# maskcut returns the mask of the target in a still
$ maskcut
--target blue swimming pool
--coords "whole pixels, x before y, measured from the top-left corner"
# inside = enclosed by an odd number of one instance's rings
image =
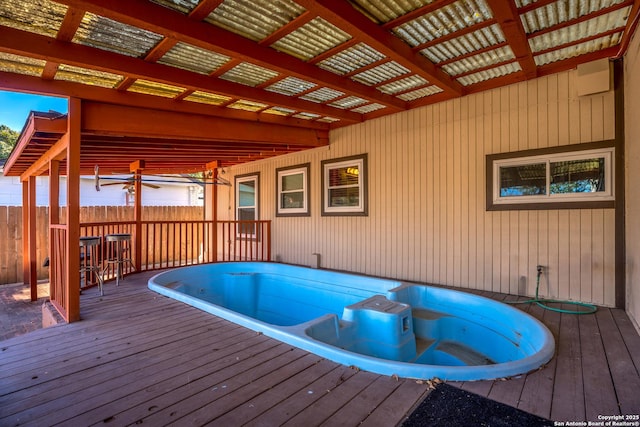
[[[421,379],[436,378],[461,381],[501,378],[529,372],[548,362],[553,357],[555,345],[552,335],[542,323],[516,308],[476,295],[435,287],[276,263],[232,262],[185,267],[160,273],[149,280],[149,289],[342,364],[382,374]]]

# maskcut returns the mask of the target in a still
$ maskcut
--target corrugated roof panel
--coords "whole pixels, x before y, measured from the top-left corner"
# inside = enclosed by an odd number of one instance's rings
[[[196,91],[183,99],[189,101],[207,104],[214,105],[220,105],[227,102],[232,98],[225,96],[211,93],[200,91]]]
[[[359,43],[334,55],[316,64],[321,68],[342,75],[349,73],[357,69],[383,59],[386,56],[364,43]]]
[[[427,87],[419,89],[399,95],[397,97],[405,101],[411,101],[422,98],[442,92],[444,91],[439,87],[432,85]]]
[[[393,94],[406,91],[416,87],[427,85],[428,81],[422,77],[418,75],[412,75],[410,76],[378,87],[378,90],[386,94]]]
[[[223,74],[219,77],[222,79],[245,85],[254,87],[274,78],[278,76],[277,72],[249,63],[243,62],[234,67]]]
[[[263,111],[261,112],[264,113],[273,114],[275,115],[288,116],[296,112],[295,111],[295,110],[285,108],[283,107],[275,106],[270,108]]]
[[[513,52],[509,46],[496,49],[467,57],[449,64],[444,65],[442,69],[450,75],[453,76],[469,72],[473,70],[497,64],[508,60],[515,59]]]
[[[40,77],[44,69],[45,61],[16,55],[8,53],[0,52],[0,71]]]
[[[352,79],[361,83],[368,85],[375,85],[402,75],[407,74],[411,71],[394,61],[390,61],[352,76]]]
[[[207,17],[205,21],[255,41],[262,40],[304,12],[304,8],[290,0],[225,0]]]
[[[51,37],[55,37],[61,25],[68,7],[48,0],[33,0],[29,1],[19,0],[2,0],[0,7],[0,25],[35,33]]]
[[[239,100],[227,106],[229,108],[237,109],[241,110],[254,112],[265,109],[269,105],[246,100]]]
[[[183,92],[186,89],[174,86],[156,82],[141,79],[137,79],[128,89],[128,91],[164,97],[170,98],[174,98]]]
[[[624,26],[626,22],[626,15],[617,12],[605,15],[586,21],[566,27],[529,39],[529,43],[534,54],[540,51],[550,49],[568,43],[580,40],[586,37],[603,33],[609,30]]]
[[[340,91],[325,87],[306,94],[300,97],[302,99],[318,103],[323,103],[344,95],[344,93]]]
[[[356,3],[369,14],[371,18],[379,23],[385,23],[399,17],[420,7],[433,2],[435,0],[351,0]]]
[[[543,54],[534,56],[535,63],[539,66],[570,58],[576,57],[588,53],[614,46],[619,44],[622,38],[623,32],[618,33],[575,45],[565,48],[556,50]]]
[[[200,0],[151,0],[151,1],[160,5],[179,12],[184,14],[188,14],[196,7]]]
[[[294,77],[287,77],[265,88],[265,90],[282,94],[292,96],[308,90],[318,85],[314,83],[310,82]]]
[[[488,20],[493,17],[491,11],[483,0],[461,0],[443,7],[435,11],[396,27],[392,30],[401,38],[412,46],[416,46],[433,40],[451,33]]]
[[[230,57],[181,42],[178,42],[175,46],[166,53],[158,62],[164,64],[191,71],[202,74],[209,74],[217,69],[230,60]]]
[[[331,117],[323,117],[317,120],[319,122],[330,123],[334,123],[340,121],[339,119]]]
[[[500,77],[517,72],[523,70],[518,62],[512,62],[514,63],[507,64],[487,70],[482,71],[462,77],[457,79],[462,85],[466,86],[470,85],[495,78]]]
[[[59,80],[75,82],[96,86],[110,88],[116,87],[124,78],[123,76],[115,74],[82,68],[64,64],[61,64],[55,76],[55,80]]]
[[[304,60],[308,60],[324,52],[349,40],[351,36],[334,25],[319,17],[317,17],[294,31],[288,34],[271,45],[271,47]]]
[[[521,19],[524,29],[527,34],[531,34],[537,31],[548,28],[557,24],[566,22],[611,6],[620,3],[625,0],[609,0],[587,1],[565,0],[558,1],[535,9],[525,14],[521,15]],[[613,22],[626,22],[626,17],[628,14],[629,7],[593,19],[611,21],[612,28],[618,25]],[[611,17],[606,17],[609,15],[615,15]]]
[[[125,24],[100,16],[86,12],[84,17],[73,39],[73,42],[133,57],[143,57],[164,37],[158,34]]]
[[[350,110],[353,112],[364,114],[386,108],[384,105],[376,103],[373,103],[366,105]]]
[[[496,24],[491,26],[483,28],[477,31],[443,42],[422,50],[421,53],[434,63],[438,63],[461,56],[470,54],[476,51],[505,42],[505,37],[499,25]]]
[[[312,113],[302,112],[295,114],[292,117],[298,118],[306,120],[312,120],[320,117],[320,115]]]
[[[331,106],[343,109],[351,109],[362,105],[368,103],[368,101],[364,99],[354,96],[347,96],[347,97],[339,99],[335,101],[330,104]]]

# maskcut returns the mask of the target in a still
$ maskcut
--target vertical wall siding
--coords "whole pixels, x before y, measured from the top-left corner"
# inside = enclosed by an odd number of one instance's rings
[[[575,144],[614,138],[614,97],[612,92],[580,98],[576,96],[574,72],[567,72],[389,116],[332,131],[330,146],[274,159],[247,164],[231,169],[231,175],[260,171],[260,218],[273,220],[273,255],[280,261],[296,264],[309,264],[312,252],[321,254],[321,267],[401,279],[520,294],[534,295],[536,283],[536,265],[545,265],[547,273],[541,282],[541,295],[614,305],[614,209],[489,212],[485,210],[485,156],[489,154],[560,145]],[[369,168],[369,217],[321,217],[320,161],[368,152]],[[279,218],[275,216],[275,168],[311,162],[311,217]],[[220,192],[220,210],[233,218],[233,190]]]
[[[627,312],[637,328],[640,333],[640,184],[640,130],[640,123],[638,119],[640,111],[640,80],[638,76],[640,72],[640,33],[637,29],[624,58],[625,92],[625,149],[626,175],[626,258]]]

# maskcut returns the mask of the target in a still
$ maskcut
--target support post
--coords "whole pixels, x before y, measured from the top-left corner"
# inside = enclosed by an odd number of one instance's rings
[[[142,187],[141,176],[142,172],[145,167],[145,163],[144,160],[139,160],[130,164],[130,171],[134,173],[134,219],[135,223],[134,242],[135,253],[134,260],[134,266],[137,271],[141,271],[142,253],[141,247],[142,245]]]
[[[60,224],[60,209],[59,194],[60,184],[59,180],[60,172],[60,160],[51,160],[49,163],[49,252],[49,279],[50,291],[49,295],[55,298],[54,281],[53,273],[54,242],[53,234],[51,231],[51,226]]]
[[[36,178],[30,175],[23,183],[23,204],[22,215],[23,225],[22,229],[23,243],[23,283],[30,286],[30,297],[31,301],[37,301],[37,274],[36,251]]]
[[[217,207],[218,201],[218,189],[217,185],[205,185],[205,220],[213,220],[213,226],[210,239],[211,240],[209,248],[213,253],[211,258],[213,262],[218,262],[218,211]],[[218,161],[212,161],[206,165],[208,171],[212,171],[212,177],[211,175],[212,182],[216,183],[218,176]]]
[[[67,286],[65,298],[67,299],[65,306],[67,307],[68,322],[80,321],[80,249],[79,245],[80,231],[80,223],[79,219],[80,205],[79,191],[80,187],[80,155],[81,133],[81,100],[76,98],[70,98],[67,127],[68,140],[67,153],[67,207],[66,211],[67,239]]]

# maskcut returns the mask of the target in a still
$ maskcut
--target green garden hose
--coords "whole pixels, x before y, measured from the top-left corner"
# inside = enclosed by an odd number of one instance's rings
[[[561,313],[579,315],[588,314],[592,314],[597,311],[597,307],[591,304],[574,301],[570,301],[547,299],[543,299],[539,298],[539,294],[540,278],[542,274],[543,267],[539,265],[537,268],[537,280],[535,298],[533,299],[522,301],[505,301],[509,304],[525,304],[534,303],[544,309]],[[585,310],[567,310],[549,306],[550,303],[558,303],[583,307]]]

